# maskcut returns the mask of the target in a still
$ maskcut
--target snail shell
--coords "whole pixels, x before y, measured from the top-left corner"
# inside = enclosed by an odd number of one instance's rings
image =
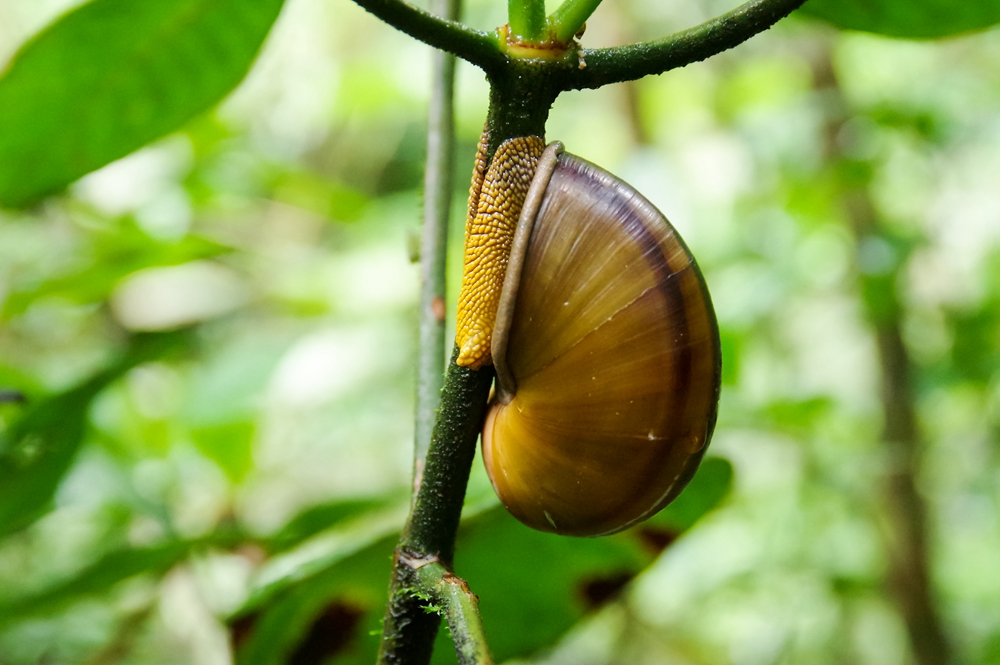
[[[663,214],[627,184],[593,164],[564,152],[560,143],[552,143],[542,154],[521,211],[499,300],[491,352],[497,375],[496,393],[481,436],[487,472],[503,504],[520,521],[539,530],[577,536],[598,536],[620,531],[654,514],[677,496],[696,471],[715,426],[721,371],[721,356],[717,326],[706,285],[691,254]]]

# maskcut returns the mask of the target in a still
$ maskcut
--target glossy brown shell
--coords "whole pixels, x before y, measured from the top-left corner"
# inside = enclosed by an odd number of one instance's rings
[[[720,380],[721,360],[717,326],[706,285],[688,249],[664,216],[634,189],[599,167],[550,146],[536,177],[534,203],[526,203],[518,227],[527,222],[520,249],[516,240],[492,353],[499,377],[498,397],[490,407],[483,434],[483,454],[489,476],[503,504],[519,520],[536,529],[574,536],[594,536],[617,532],[654,514],[677,496],[696,471],[715,425]]]

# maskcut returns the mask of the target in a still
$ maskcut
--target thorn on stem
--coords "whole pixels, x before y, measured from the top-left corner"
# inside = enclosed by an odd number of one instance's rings
[[[433,299],[431,303],[431,312],[434,318],[438,322],[444,322],[446,313],[445,302],[442,297],[438,296]]]

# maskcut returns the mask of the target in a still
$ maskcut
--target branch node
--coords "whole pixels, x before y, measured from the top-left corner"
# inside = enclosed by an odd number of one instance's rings
[[[478,595],[472,592],[467,582],[463,578],[459,577],[450,571],[446,571],[442,577],[441,581],[442,583],[455,585],[459,587],[462,593],[466,594],[478,601]]]
[[[413,553],[404,551],[400,554],[399,561],[413,570],[418,570],[428,565],[441,563],[440,559],[435,555],[422,555],[418,553]]]

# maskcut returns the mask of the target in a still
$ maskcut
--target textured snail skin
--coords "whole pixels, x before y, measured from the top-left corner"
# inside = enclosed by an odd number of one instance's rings
[[[466,227],[463,280],[458,302],[456,342],[460,349],[457,364],[477,369],[491,360],[491,343],[496,313],[515,229],[524,200],[534,175],[538,159],[546,145],[541,137],[521,137],[507,140],[498,147],[488,171],[485,170],[485,152],[487,137],[485,132],[480,142],[470,191],[469,210]]]
[[[520,521],[539,530],[577,536],[594,536],[617,532],[652,515],[677,496],[695,472],[714,429],[720,382],[721,359],[717,326],[705,283],[689,251],[661,213],[627,184],[580,158],[564,153],[558,157],[531,228],[508,329],[503,331],[506,354],[494,359],[499,375],[509,373],[511,388],[491,405],[483,432],[483,454],[489,476],[503,504]]]

